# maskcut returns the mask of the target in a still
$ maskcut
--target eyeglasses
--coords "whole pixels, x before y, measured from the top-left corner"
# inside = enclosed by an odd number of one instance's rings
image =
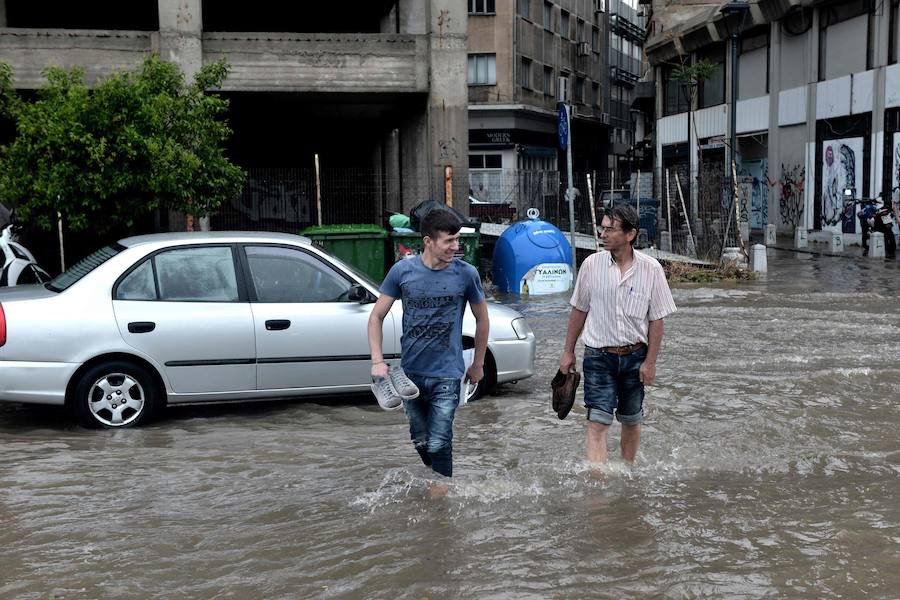
[[[618,232],[623,231],[623,229],[610,226],[611,227],[599,226],[598,225],[597,229],[600,234],[602,234],[608,232]]]

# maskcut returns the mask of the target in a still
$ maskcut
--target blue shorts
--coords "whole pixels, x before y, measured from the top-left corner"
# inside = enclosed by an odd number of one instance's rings
[[[644,387],[640,380],[639,369],[647,355],[647,345],[628,355],[622,356],[591,347],[585,347],[583,366],[584,380],[584,401],[588,420],[602,424],[611,425],[614,413],[619,422],[628,425],[640,424],[643,419],[642,405],[644,396]]]

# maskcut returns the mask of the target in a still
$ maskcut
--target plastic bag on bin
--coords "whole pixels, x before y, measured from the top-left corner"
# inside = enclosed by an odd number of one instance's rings
[[[478,232],[481,224],[479,220],[468,217],[456,209],[436,200],[426,200],[415,206],[410,212],[410,218],[411,226],[415,231],[419,231],[421,220],[429,213],[433,210],[444,210],[452,213],[459,219],[462,226],[474,228]]]

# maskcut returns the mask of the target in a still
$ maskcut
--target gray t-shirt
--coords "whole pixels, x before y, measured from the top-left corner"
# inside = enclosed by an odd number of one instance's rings
[[[461,378],[465,372],[462,354],[462,321],[466,303],[479,304],[485,299],[477,269],[459,259],[455,259],[444,269],[433,270],[423,264],[420,255],[397,262],[389,271],[380,288],[382,293],[402,300],[403,316],[401,345],[402,349],[401,365],[405,372],[421,376],[434,377]]]

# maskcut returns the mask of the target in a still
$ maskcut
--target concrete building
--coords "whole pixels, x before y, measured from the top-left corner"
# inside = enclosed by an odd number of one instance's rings
[[[469,17],[468,72],[469,126],[469,165],[472,196],[482,201],[520,203],[520,208],[539,205],[543,199],[554,202],[559,198],[559,183],[565,184],[565,152],[560,150],[558,134],[558,102],[569,102],[573,108],[571,131],[574,169],[582,174],[589,171],[605,172],[607,167],[609,112],[608,103],[607,18],[604,0],[468,0]]]
[[[750,0],[749,12],[737,37],[736,160],[741,189],[741,219],[753,230],[773,223],[781,233],[792,233],[797,226],[810,231],[813,239],[841,230],[848,244],[859,240],[859,226],[852,212],[844,209],[843,192],[848,187],[858,196],[888,195],[900,182],[900,14],[897,0]],[[646,49],[655,80],[654,133],[657,198],[665,197],[663,170],[679,171],[687,176],[690,195],[685,207],[692,220],[702,221],[702,167],[712,163],[722,175],[729,172],[726,162],[730,132],[732,66],[730,24],[719,11],[724,2],[651,2],[642,0],[653,13]],[[702,57],[719,66],[714,75],[686,94],[674,75],[680,64],[694,64]]]
[[[225,57],[233,69],[222,91],[231,101],[230,123],[235,131],[230,156],[251,173],[246,191],[230,210],[238,220],[227,225],[294,229],[316,221],[313,156],[319,154],[325,222],[380,222],[386,211],[406,211],[424,198],[445,198],[447,168],[452,168],[452,199],[466,207],[468,155],[467,101],[467,0],[354,0],[333,5],[260,0],[251,4],[226,0],[148,0],[75,3],[58,0],[0,0],[0,58],[14,67],[16,87],[27,91],[43,84],[42,70],[51,65],[82,68],[89,83],[120,69],[136,67],[152,51],[179,65],[191,77],[202,65]]]

